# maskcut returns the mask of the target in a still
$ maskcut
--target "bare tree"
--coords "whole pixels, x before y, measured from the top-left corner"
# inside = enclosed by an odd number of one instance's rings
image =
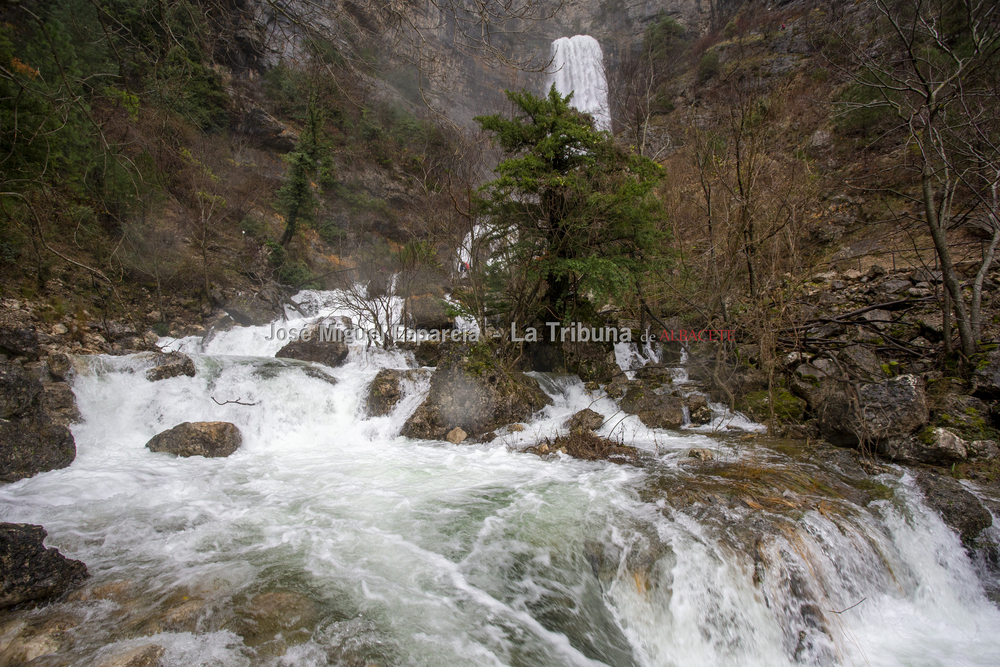
[[[963,354],[968,357],[976,352],[981,329],[980,310],[983,283],[1000,241],[997,195],[1000,166],[997,132],[1000,127],[997,68],[1000,63],[1000,8],[994,0],[874,0],[871,9],[875,20],[857,19],[842,24],[838,32],[849,59],[838,68],[872,99],[844,103],[845,111],[882,110],[896,119],[904,141],[899,156],[920,187],[916,193],[889,187],[881,188],[918,209],[934,245],[959,332]],[[967,296],[963,288],[951,251],[951,236],[958,227],[973,224],[985,228],[992,239]],[[910,216],[906,211],[896,211],[900,219]]]

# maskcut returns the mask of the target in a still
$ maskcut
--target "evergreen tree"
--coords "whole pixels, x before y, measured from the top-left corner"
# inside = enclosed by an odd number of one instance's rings
[[[661,167],[648,158],[633,154],[617,143],[609,133],[594,130],[593,119],[570,106],[571,95],[563,97],[553,86],[546,97],[537,97],[527,92],[506,92],[516,109],[513,119],[497,114],[475,119],[507,156],[497,168],[498,178],[480,189],[480,212],[499,238],[512,244],[521,269],[545,285],[540,312],[527,314],[565,321],[592,297],[612,300],[633,292],[637,279],[654,266],[663,236],[658,227],[664,212],[653,191],[664,175]]]

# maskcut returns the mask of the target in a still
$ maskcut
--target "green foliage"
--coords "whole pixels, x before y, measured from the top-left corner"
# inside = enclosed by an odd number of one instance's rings
[[[644,50],[654,59],[658,61],[665,61],[676,58],[688,45],[685,39],[685,28],[678,22],[662,12],[657,19],[645,30],[643,41]]]
[[[891,125],[896,113],[876,86],[853,84],[847,88],[841,96],[840,101],[844,110],[835,118],[835,128],[838,133],[868,139],[888,129]]]
[[[699,60],[698,69],[698,82],[704,83],[716,76],[721,72],[721,66],[719,53],[715,50],[710,50],[705,52]]]
[[[654,266],[662,236],[657,226],[664,213],[653,189],[663,178],[663,170],[649,159],[628,152],[608,134],[594,130],[591,119],[569,106],[571,96],[562,97],[553,86],[546,97],[539,98],[527,92],[506,94],[520,112],[512,120],[498,114],[475,119],[508,156],[497,168],[499,178],[480,188],[479,213],[493,224],[497,239],[517,239],[512,250],[524,275],[546,282],[548,289],[544,306],[552,315],[562,318],[570,313],[571,305],[584,301],[584,293],[603,300],[621,297],[633,288],[636,278]]]
[[[319,283],[315,281],[315,275],[301,260],[286,262],[279,268],[278,274],[278,278],[281,283],[290,286],[302,288],[317,289],[321,287]]]
[[[286,217],[286,226],[281,239],[281,245],[286,245],[294,236],[299,222],[312,223],[317,203],[317,195],[321,192],[320,185],[331,185],[334,183],[334,171],[331,154],[324,137],[323,124],[323,115],[314,92],[310,97],[307,113],[307,122],[296,150],[284,157],[289,167],[287,180],[278,191],[278,207]],[[319,180],[319,184],[314,186],[313,179]]]

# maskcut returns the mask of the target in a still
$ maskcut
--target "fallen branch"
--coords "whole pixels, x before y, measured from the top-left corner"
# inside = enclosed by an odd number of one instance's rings
[[[229,404],[235,404],[243,406],[255,406],[259,404],[257,402],[253,403],[247,403],[241,402],[241,396],[235,400],[229,400],[224,402],[220,402],[213,397],[211,397],[216,404],[221,406]]]

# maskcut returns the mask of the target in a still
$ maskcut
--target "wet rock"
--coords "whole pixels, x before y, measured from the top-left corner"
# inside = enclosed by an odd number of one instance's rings
[[[165,652],[165,648],[155,644],[147,644],[118,652],[96,664],[96,667],[159,667],[163,664],[160,659]]]
[[[472,437],[511,423],[528,419],[533,413],[551,403],[551,399],[539,388],[537,381],[523,374],[506,370],[493,358],[488,345],[481,343],[473,346],[457,345],[444,351],[437,370],[432,377],[429,395],[404,425],[401,435],[422,439],[444,439],[455,427],[459,427]]]
[[[155,367],[148,370],[146,374],[146,379],[151,382],[163,380],[181,376],[194,377],[196,373],[195,365],[192,359],[186,355],[179,352],[172,352],[168,353],[155,355]]]
[[[672,382],[672,374],[671,369],[655,364],[651,364],[638,369],[634,373],[635,378],[639,380],[658,380],[662,382]]]
[[[73,662],[67,655],[73,644],[73,630],[80,625],[81,619],[76,615],[65,612],[57,612],[34,617],[14,616],[11,622],[0,624],[0,665],[7,667],[26,665],[33,667],[67,667]]]
[[[270,287],[258,292],[249,292],[229,290],[213,290],[210,296],[213,304],[221,308],[234,321],[241,326],[261,326],[271,323],[283,315],[280,305],[281,301],[281,295],[277,288]]]
[[[453,444],[461,444],[469,436],[464,430],[459,427],[456,427],[447,433],[445,440]]]
[[[561,343],[567,372],[577,374],[584,382],[593,381],[609,381],[622,372],[616,361],[614,352],[606,348],[604,344],[592,342],[574,342],[566,341]]]
[[[238,611],[241,617],[237,630],[249,647],[258,648],[269,644],[273,644],[267,652],[273,655],[284,653],[288,646],[304,642],[309,639],[319,617],[317,606],[308,598],[297,593],[282,591],[273,591],[252,596],[244,609]]]
[[[317,363],[332,367],[336,367],[344,363],[349,351],[347,344],[341,341],[329,341],[321,340],[317,337],[311,337],[308,341],[300,340],[289,343],[276,352],[275,358],[288,358]]]
[[[18,357],[25,357],[31,360],[37,359],[39,355],[39,339],[36,329],[29,327],[0,327],[0,354],[13,358]]]
[[[421,342],[405,341],[397,343],[397,347],[404,350],[412,352],[415,360],[418,365],[424,367],[436,367],[441,356],[442,350],[440,341],[432,341],[426,340]]]
[[[164,452],[183,457],[197,456],[212,457],[225,457],[236,451],[242,443],[242,435],[236,425],[226,422],[185,422],[155,436],[146,443],[146,447],[154,452]]]
[[[428,376],[429,372],[421,369],[384,369],[379,371],[369,388],[366,404],[366,411],[369,416],[384,416],[391,413],[403,396],[403,381],[412,381]]]
[[[414,296],[407,300],[408,312],[413,321],[411,325],[413,329],[441,330],[452,329],[454,324],[453,318],[448,315],[447,302],[433,294],[423,294],[425,295]]]
[[[666,429],[679,429],[683,424],[684,419],[683,410],[683,399],[675,396],[658,394],[653,390],[641,386],[630,388],[621,400],[621,408],[626,412],[634,414],[648,427]]]
[[[0,482],[11,482],[43,472],[66,467],[74,460],[76,452],[74,437],[67,428],[53,420],[52,415],[46,410],[42,383],[30,375],[18,361],[0,363]]]
[[[583,431],[595,431],[603,425],[604,421],[604,416],[588,408],[576,413],[564,422],[564,427],[568,428],[570,432]]]
[[[695,425],[703,425],[711,422],[713,415],[712,411],[708,404],[707,397],[702,394],[693,394],[687,397],[686,402],[691,423]]]
[[[711,450],[702,448],[694,448],[688,451],[688,457],[697,459],[703,461],[711,461],[715,459],[715,454]]]
[[[992,525],[992,517],[975,496],[967,490],[955,479],[925,471],[916,472],[916,483],[924,494],[928,506],[939,513],[945,524],[957,532],[966,545],[971,544],[982,531]]]
[[[50,418],[53,424],[65,427],[81,421],[82,417],[77,406],[75,395],[68,384],[60,382],[44,383],[41,396],[43,408]]]
[[[87,576],[87,568],[82,562],[65,558],[54,548],[46,548],[43,543],[47,533],[40,525],[2,523],[0,530],[0,610],[27,602],[41,602],[61,595],[82,582]]]

